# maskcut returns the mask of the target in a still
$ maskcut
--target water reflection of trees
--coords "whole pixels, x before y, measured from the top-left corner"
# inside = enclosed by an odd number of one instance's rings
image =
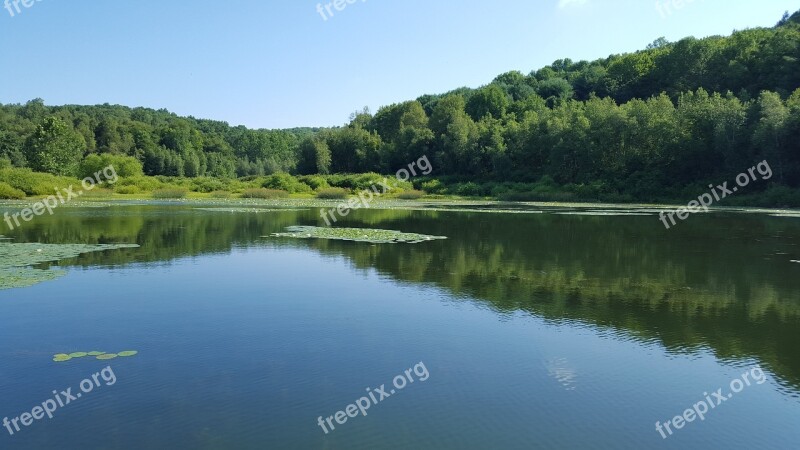
[[[696,217],[669,231],[663,229],[654,217],[599,217],[396,211],[358,211],[339,224],[448,236],[449,240],[413,245],[378,245],[332,241],[270,241],[259,238],[292,225],[319,224],[319,214],[313,210],[250,214],[210,213],[184,208],[131,207],[74,212],[44,217],[11,234],[18,242],[85,243],[139,243],[142,248],[84,255],[60,265],[121,265],[133,262],[166,261],[181,257],[229,251],[236,246],[267,245],[302,246],[326,254],[347,256],[359,268],[373,268],[396,279],[413,283],[434,283],[458,296],[484,301],[500,312],[525,311],[554,321],[576,320],[624,333],[627,338],[659,341],[674,352],[709,347],[721,358],[755,357],[765,363],[795,387],[800,384],[800,280],[790,259],[800,259],[800,225],[789,219],[766,219],[760,216],[722,216]]]
[[[334,242],[307,243],[323,252],[347,254],[359,268],[374,268],[399,280],[414,282],[433,282],[458,295],[484,300],[499,312],[524,311],[556,321],[575,320],[623,332],[629,338],[660,341],[672,351],[686,351],[709,346],[720,358],[758,358],[795,387],[800,386],[800,279],[796,275],[797,267],[788,261],[797,258],[800,228],[795,222],[752,216],[718,216],[698,218],[668,232],[650,217],[619,218],[562,216],[488,216],[481,214],[461,215],[440,213],[422,220],[397,219],[383,227],[447,236],[451,239],[419,246],[385,246],[371,248]]]

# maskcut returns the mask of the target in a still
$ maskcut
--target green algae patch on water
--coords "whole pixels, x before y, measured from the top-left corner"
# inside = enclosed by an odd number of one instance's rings
[[[217,208],[205,207],[199,208],[192,208],[197,211],[212,212],[239,213],[254,213],[277,212],[284,212],[307,211],[307,208],[236,208]]]
[[[323,239],[373,243],[409,243],[411,244],[443,239],[447,239],[447,237],[441,236],[434,236],[390,230],[359,228],[337,228],[306,226],[293,226],[287,228],[285,233],[274,233],[269,237],[284,237],[302,239]]]
[[[50,244],[28,243],[11,243],[0,239],[0,290],[5,289],[28,287],[43,282],[53,280],[65,275],[65,271],[38,269],[30,267],[39,264],[57,262],[66,259],[73,258],[85,253],[130,248],[139,248],[137,244]]]
[[[84,358],[88,356],[94,357],[98,360],[107,360],[114,359],[118,357],[132,357],[138,354],[138,351],[129,350],[116,353],[108,353],[99,351],[83,352],[76,352],[69,354],[64,354],[64,353],[53,355],[53,362],[64,362],[76,359]]]
[[[568,211],[566,212],[556,212],[553,214],[560,215],[585,216],[650,216],[653,214],[641,212],[627,211]]]

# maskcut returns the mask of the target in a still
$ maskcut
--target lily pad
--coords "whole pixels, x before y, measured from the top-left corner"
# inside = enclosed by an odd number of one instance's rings
[[[412,233],[405,233],[398,231],[377,229],[355,228],[340,228],[305,226],[293,226],[287,228],[285,233],[273,233],[270,237],[285,237],[303,239],[325,239],[374,243],[417,243],[448,238],[443,236],[434,236]]]
[[[63,276],[65,272],[57,270],[45,270],[32,268],[33,265],[73,258],[85,253],[126,248],[136,248],[140,246],[133,244],[49,244],[27,243],[10,243],[6,241],[0,241],[0,290],[14,288],[27,287]]]
[[[77,352],[69,354],[55,354],[52,361],[59,362],[63,362],[78,358],[84,358],[82,357],[92,356],[99,360],[108,360],[120,357],[131,357],[137,355],[139,351],[124,351],[117,354],[110,354],[105,352],[95,351],[90,352]]]
[[[0,268],[0,290],[7,289],[29,287],[40,283],[57,279],[65,275],[67,272],[60,270],[42,270],[30,268],[12,268],[6,269]]]
[[[207,208],[205,207],[201,208],[193,208],[194,210],[210,212],[242,213],[252,213],[275,212],[304,211],[308,209],[296,208],[282,208],[278,209],[274,208]]]
[[[564,215],[587,216],[648,216],[653,215],[645,212],[631,211],[610,211],[596,210],[594,211],[578,211],[556,212],[555,215]]]

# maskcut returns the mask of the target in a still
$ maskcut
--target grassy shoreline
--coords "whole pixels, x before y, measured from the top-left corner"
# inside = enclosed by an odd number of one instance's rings
[[[395,198],[380,198],[371,202],[368,209],[377,210],[399,210],[445,212],[498,213],[528,213],[548,211],[598,211],[614,213],[645,212],[649,215],[662,211],[669,211],[686,206],[678,203],[619,203],[597,202],[513,202],[482,198],[434,197],[415,200],[403,200]],[[230,207],[246,207],[256,211],[261,208],[291,211],[300,208],[333,208],[345,203],[341,200],[316,198],[311,196],[298,195],[277,199],[217,198],[210,197],[206,194],[194,193],[179,199],[156,199],[146,195],[130,195],[118,194],[90,197],[59,205],[59,208],[75,208],[99,206],[158,205],[188,206],[211,211],[217,209],[223,211]],[[750,206],[739,206],[722,205],[709,207],[710,213],[737,213],[783,215],[800,218],[800,209]],[[30,197],[22,200],[0,200],[0,209],[17,207],[24,208],[44,197]]]
[[[339,203],[368,190],[375,191],[373,202],[393,200],[448,202],[496,202],[502,204],[583,204],[597,206],[605,204],[637,206],[683,206],[709,190],[705,185],[694,185],[643,199],[613,191],[599,185],[573,185],[559,186],[546,177],[534,183],[485,181],[480,182],[449,178],[420,177],[406,181],[399,181],[393,176],[374,173],[295,176],[283,173],[273,175],[228,179],[202,177],[194,178],[155,176],[118,177],[112,182],[81,193],[80,200],[168,200],[172,199],[207,200],[279,200],[331,200]],[[0,171],[0,200],[16,200],[35,201],[52,195],[59,190],[73,185],[76,192],[84,190],[79,179],[34,172],[27,169],[5,168]],[[800,207],[800,191],[775,184],[762,187],[760,192],[756,189],[726,198],[714,206],[740,208],[744,207],[788,209]],[[381,185],[388,181],[391,188],[385,192]]]

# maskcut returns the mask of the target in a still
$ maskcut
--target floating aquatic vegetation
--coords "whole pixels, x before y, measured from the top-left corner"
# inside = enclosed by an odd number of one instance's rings
[[[27,243],[2,243],[0,246],[0,268],[17,267],[23,267],[46,262],[54,262],[65,259],[73,258],[85,253],[126,248],[138,248],[139,246],[135,244],[49,244]]]
[[[129,350],[113,354],[115,353],[108,353],[99,351],[83,352],[76,352],[69,354],[57,354],[53,356],[53,362],[64,362],[79,358],[83,358],[88,356],[92,356],[99,360],[107,360],[114,359],[118,357],[131,357],[137,355],[138,351]]]
[[[66,272],[59,270],[42,270],[30,268],[12,268],[6,269],[0,268],[0,290],[6,289],[27,287],[35,285],[39,283],[56,279],[66,274]]]
[[[509,209],[507,203],[492,201],[460,200],[455,199],[443,201],[417,201],[401,200],[390,198],[379,198],[372,201],[367,209],[378,210],[433,211],[492,213],[536,214],[542,211],[531,210],[524,206],[518,209]],[[187,202],[196,209],[213,211],[217,210],[261,208],[278,208],[283,211],[295,209],[322,208],[335,208],[342,204],[344,200],[338,200],[310,198],[293,198],[289,199],[226,199],[222,200],[192,199]]]
[[[236,208],[218,208],[204,207],[202,208],[193,208],[194,210],[210,212],[242,213],[252,213],[275,212],[304,211],[309,210],[305,208]]]
[[[424,208],[426,207],[418,208],[413,207],[409,208],[396,207],[391,209],[415,211],[453,212],[466,213],[486,213],[509,214],[541,214],[544,212],[539,210],[493,209],[469,208],[444,208],[438,207]]]
[[[553,214],[560,215],[566,215],[589,216],[651,216],[652,214],[648,213],[638,212],[616,211],[568,211],[566,212],[556,212]]]
[[[27,287],[63,276],[65,272],[57,270],[45,270],[32,268],[33,265],[73,258],[85,253],[126,248],[136,248],[140,246],[133,244],[49,244],[27,243],[11,243],[0,240],[0,290],[14,288]]]
[[[26,205],[30,203],[29,202],[25,200],[18,200],[2,199],[4,200],[0,200],[0,208],[8,208],[16,206]]]
[[[61,208],[69,207],[70,208],[106,208],[115,206],[115,204],[107,202],[87,200],[88,201],[72,201],[59,206]]]
[[[417,243],[448,238],[441,236],[434,236],[412,233],[405,233],[398,231],[390,230],[359,228],[337,228],[306,226],[293,226],[287,228],[285,233],[273,233],[270,237],[286,237],[304,239],[325,239],[375,243]]]

